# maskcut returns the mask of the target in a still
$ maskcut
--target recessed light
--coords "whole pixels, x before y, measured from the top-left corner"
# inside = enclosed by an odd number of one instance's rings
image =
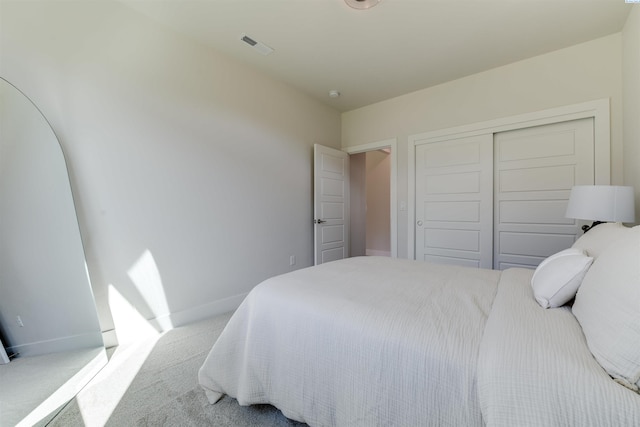
[[[338,90],[330,90],[328,93],[329,97],[333,98],[337,98],[340,97],[341,94],[340,93]]]

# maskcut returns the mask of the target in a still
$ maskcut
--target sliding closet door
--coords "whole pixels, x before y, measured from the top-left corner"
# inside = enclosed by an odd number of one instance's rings
[[[525,267],[535,267],[546,257],[572,245],[579,231],[575,221],[564,217],[571,186],[579,184],[594,184],[594,122],[589,118],[498,133],[494,136],[495,167],[494,212],[494,269],[503,269],[514,266]]]
[[[415,233],[416,259],[437,262],[488,268],[492,268],[493,210],[492,194],[493,188],[493,134],[484,135],[420,144],[415,146],[416,184],[416,214]]]

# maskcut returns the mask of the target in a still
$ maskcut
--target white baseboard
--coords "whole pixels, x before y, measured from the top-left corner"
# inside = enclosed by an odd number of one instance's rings
[[[389,251],[383,251],[371,249],[366,249],[366,256],[382,256],[389,257],[391,256],[391,252]]]
[[[173,326],[177,327],[189,324],[206,318],[233,311],[235,311],[248,294],[244,293],[218,300],[189,309],[173,313],[170,315]]]
[[[243,293],[188,309],[156,317],[146,321],[155,329],[160,332],[169,330],[175,327],[179,327],[221,314],[235,311],[245,298],[248,293]],[[102,338],[106,348],[116,347],[120,344],[118,340],[116,329],[107,330],[102,332]]]
[[[112,330],[104,331],[102,332],[102,336],[105,348],[110,348],[114,347],[118,345],[118,341],[115,329],[110,329]]]

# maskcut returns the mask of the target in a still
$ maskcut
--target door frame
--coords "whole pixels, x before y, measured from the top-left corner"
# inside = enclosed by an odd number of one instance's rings
[[[407,243],[407,257],[415,260],[415,194],[416,186],[415,153],[417,145],[464,137],[495,133],[586,118],[594,118],[594,164],[595,170],[594,177],[596,185],[609,185],[611,180],[610,141],[610,100],[607,98],[534,112],[466,125],[443,129],[408,136],[408,216]]]
[[[341,148],[349,155],[384,149],[390,149],[390,232],[391,258],[397,258],[398,248],[397,201],[397,139],[393,138],[360,145]]]

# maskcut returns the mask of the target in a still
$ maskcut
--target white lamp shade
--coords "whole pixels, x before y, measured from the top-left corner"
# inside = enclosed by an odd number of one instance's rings
[[[565,217],[571,218],[595,221],[622,222],[635,222],[634,194],[633,187],[627,186],[591,185],[581,185],[572,187]]]

